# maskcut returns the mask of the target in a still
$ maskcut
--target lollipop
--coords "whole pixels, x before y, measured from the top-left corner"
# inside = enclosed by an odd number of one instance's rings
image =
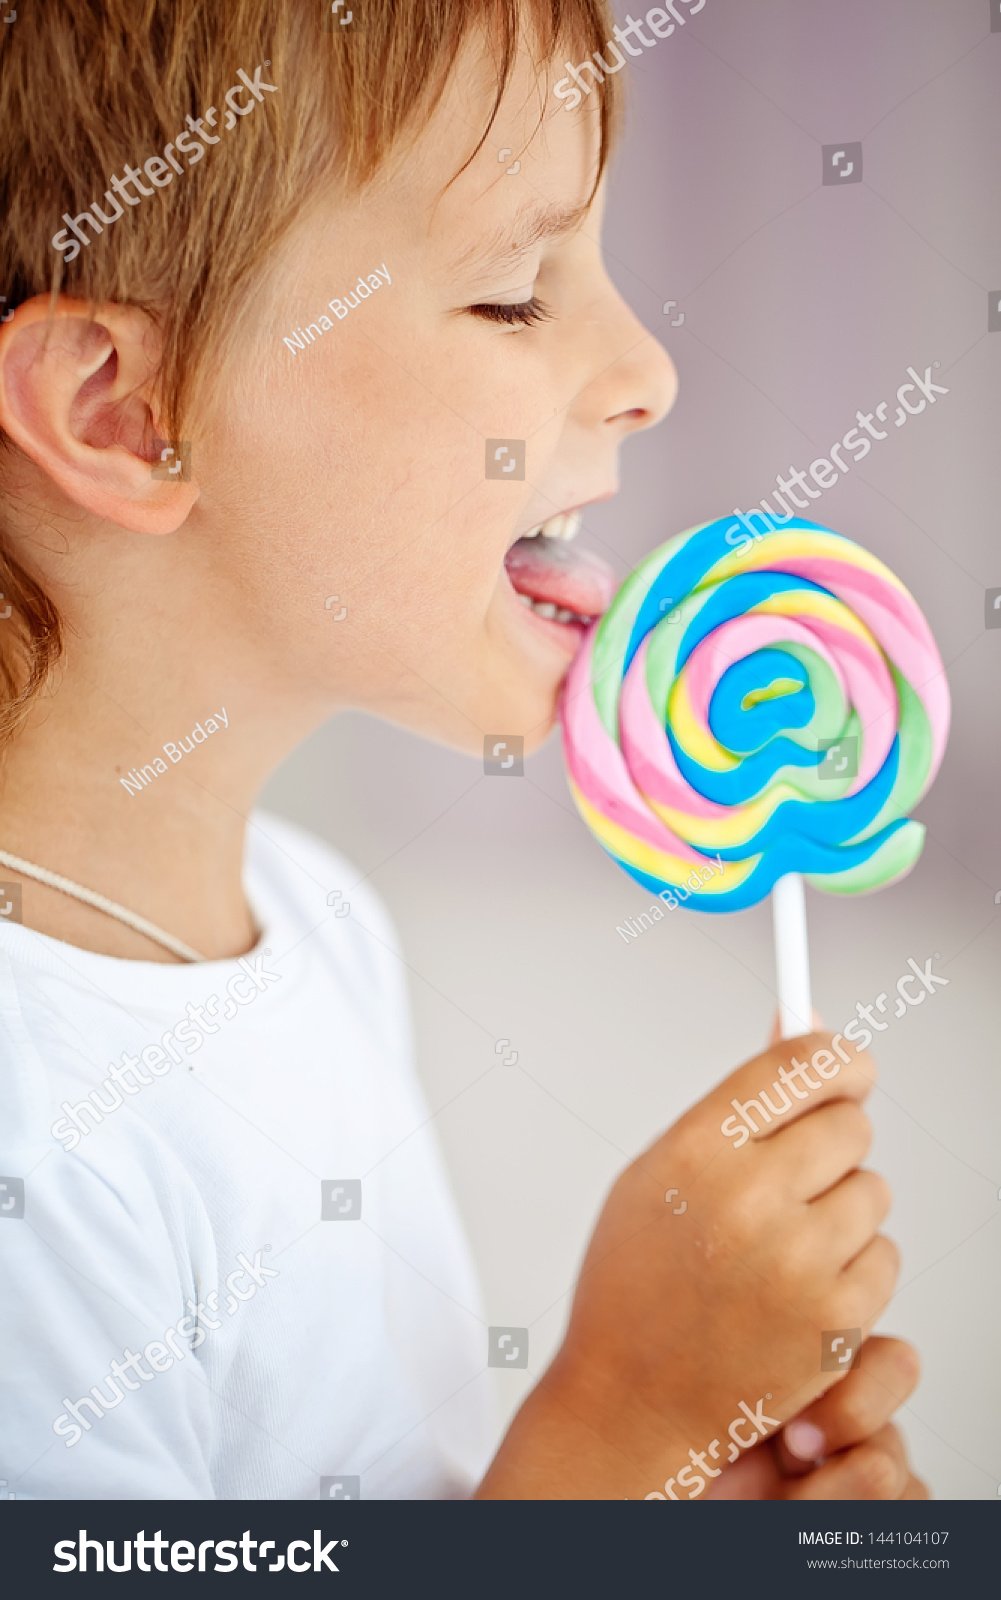
[[[727,517],[679,535],[644,560],[585,639],[566,679],[561,708],[571,792],[582,816],[603,846],[637,882],[666,900],[704,911],[732,911],[752,906],[774,890],[783,1032],[800,1032],[810,1021],[802,882],[831,893],[855,894],[881,887],[906,874],[921,853],[925,829],[908,815],[928,788],[941,762],[949,724],[949,695],[944,669],[930,630],[911,594],[881,562],[850,540],[798,517],[752,539],[741,524]]]

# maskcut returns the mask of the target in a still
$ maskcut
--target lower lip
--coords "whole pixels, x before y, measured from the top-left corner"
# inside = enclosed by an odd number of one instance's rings
[[[535,612],[524,606],[520,601],[516,601],[517,609],[534,624],[536,628],[543,630],[551,639],[559,643],[560,647],[571,656],[575,655],[588,630],[588,625],[575,622],[561,622],[541,617]]]
[[[586,635],[591,625],[577,622],[562,622],[542,617],[534,610],[525,605],[508,577],[508,586],[511,606],[518,614],[521,619],[532,625],[534,630],[556,643],[570,657],[576,654],[581,642]]]

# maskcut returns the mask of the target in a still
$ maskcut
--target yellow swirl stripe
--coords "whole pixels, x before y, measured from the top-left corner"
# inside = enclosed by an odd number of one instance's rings
[[[800,590],[777,593],[758,603],[747,614],[787,615],[801,621],[811,616],[829,623],[862,640],[875,652],[879,652],[879,645],[868,627],[842,602],[835,597],[818,591]]]
[[[786,782],[780,781],[771,786],[765,793],[720,817],[700,817],[692,813],[679,811],[657,802],[644,793],[643,800],[670,829],[698,849],[719,849],[743,845],[763,828],[779,805],[788,800],[802,801],[803,793]]]
[[[665,883],[672,885],[683,884],[696,868],[694,863],[660,850],[640,839],[596,810],[587,800],[571,779],[571,793],[585,822],[606,849],[616,858]],[[743,861],[714,863],[714,876],[703,886],[702,894],[724,893],[736,888],[748,878],[760,860],[760,855]],[[726,842],[721,840],[718,845],[721,849]],[[706,859],[704,866],[712,864]],[[750,835],[745,830],[744,839]],[[691,818],[685,821],[690,826]]]
[[[739,764],[738,759],[725,750],[697,718],[691,704],[684,672],[675,680],[668,697],[667,721],[676,739],[685,752],[705,768],[720,772],[734,770]]]
[[[697,585],[697,589],[752,570],[782,569],[783,558],[814,557],[833,560],[842,565],[849,561],[852,567],[866,571],[910,597],[910,592],[889,568],[861,546],[827,530],[812,529],[808,532],[792,530],[787,532],[775,531],[755,543],[752,550],[735,550],[734,554],[725,556],[708,570]],[[846,545],[851,553],[846,557]]]

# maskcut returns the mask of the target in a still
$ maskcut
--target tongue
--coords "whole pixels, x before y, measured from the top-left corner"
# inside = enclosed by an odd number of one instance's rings
[[[539,602],[549,602],[588,617],[598,616],[606,610],[618,586],[618,581],[612,568],[598,556],[569,542],[537,536],[520,540],[511,548],[505,559],[505,567],[515,590]]]

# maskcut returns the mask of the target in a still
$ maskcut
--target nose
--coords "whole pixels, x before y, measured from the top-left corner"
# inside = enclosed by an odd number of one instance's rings
[[[597,369],[595,377],[582,393],[577,411],[578,419],[617,441],[630,433],[649,428],[662,420],[673,406],[678,390],[678,375],[673,362],[662,344],[647,330],[610,284],[608,298],[602,302],[600,349],[595,351]]]

